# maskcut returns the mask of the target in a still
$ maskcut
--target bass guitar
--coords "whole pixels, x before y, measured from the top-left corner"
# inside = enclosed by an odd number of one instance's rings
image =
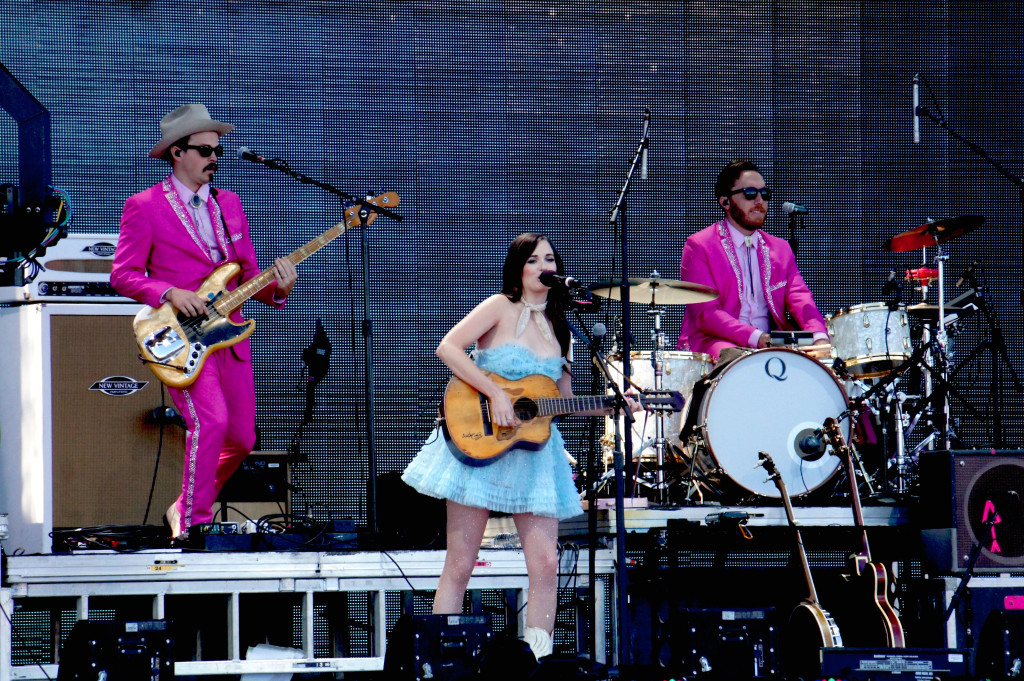
[[[475,466],[483,466],[494,462],[513,448],[539,449],[550,437],[551,420],[558,416],[576,412],[610,408],[612,398],[608,396],[582,396],[567,398],[562,396],[555,381],[548,376],[537,374],[514,380],[507,379],[487,371],[484,372],[510,397],[518,423],[513,426],[499,426],[493,423],[488,398],[461,379],[453,377],[446,389],[441,408],[442,428],[450,450],[461,462]],[[645,409],[671,411],[680,411],[685,401],[679,392],[662,393],[640,394],[637,398]]]
[[[191,318],[181,313],[168,302],[157,308],[146,306],[134,318],[133,326],[142,361],[149,366],[161,382],[171,387],[182,389],[192,384],[199,375],[208,356],[216,349],[233,345],[250,336],[255,328],[255,319],[236,323],[229,316],[247,300],[272,282],[274,278],[273,266],[229,292],[226,285],[238,276],[240,266],[231,262],[218,267],[200,286],[196,294],[206,300],[206,313]],[[376,212],[360,215],[361,207],[352,205],[344,211],[345,219],[287,256],[290,261],[297,265],[362,220],[368,226],[376,217]],[[371,204],[384,208],[394,208],[400,201],[397,193],[389,192],[366,200]]]
[[[857,638],[856,645],[860,647],[880,647],[905,648],[904,632],[897,614],[888,600],[888,582],[886,569],[883,564],[872,562],[855,473],[852,452],[843,435],[836,419],[829,416],[823,424],[823,433],[827,443],[844,462],[851,489],[851,500],[855,525],[862,529],[862,545],[860,551],[851,555],[849,560],[851,573],[849,579],[863,585],[864,596],[861,602],[868,603],[869,615],[861,620],[855,628]]]
[[[773,481],[783,500],[788,522],[795,532],[797,553],[800,560],[807,586],[808,594],[794,609],[790,616],[788,634],[787,667],[795,677],[813,678],[821,672],[820,649],[824,647],[842,647],[843,643],[839,629],[833,618],[819,603],[808,560],[787,488],[770,455],[760,451],[758,465],[762,466]]]

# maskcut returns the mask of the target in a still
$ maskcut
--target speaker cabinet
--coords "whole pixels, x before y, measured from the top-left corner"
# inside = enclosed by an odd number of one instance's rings
[[[0,335],[4,340],[4,352],[0,353],[0,371],[6,385],[0,393],[0,512],[10,513],[10,549],[22,548],[29,553],[49,553],[51,529],[109,524],[128,525],[159,524],[161,515],[180,492],[184,436],[184,428],[170,422],[161,427],[154,414],[163,403],[171,407],[170,397],[161,395],[161,383],[139,361],[131,323],[140,306],[133,304],[80,304],[36,304],[0,309]],[[146,512],[155,470],[156,478],[148,518]]]
[[[1024,567],[1024,450],[1000,450],[978,451],[923,451],[920,460],[921,504],[919,521],[924,528],[923,535],[929,557],[939,570],[961,570],[965,568],[972,552],[980,541],[982,547],[975,568],[981,571],[1002,571]]]

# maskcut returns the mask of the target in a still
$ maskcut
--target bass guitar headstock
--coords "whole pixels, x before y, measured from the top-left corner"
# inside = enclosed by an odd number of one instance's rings
[[[360,205],[351,205],[346,207],[344,212],[346,228],[352,228],[360,225],[369,226],[376,218],[378,214]],[[398,206],[400,202],[400,198],[397,192],[385,192],[373,197],[368,197],[364,200],[370,204],[383,208],[390,209]]]

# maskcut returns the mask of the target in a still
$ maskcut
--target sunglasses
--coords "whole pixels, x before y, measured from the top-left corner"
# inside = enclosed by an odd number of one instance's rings
[[[763,197],[766,202],[770,200],[772,195],[772,189],[765,187],[763,188],[748,187],[732,190],[729,194],[730,196],[741,192],[747,200],[755,200],[759,193]]]
[[[218,145],[214,147],[209,145],[192,145],[186,144],[183,148],[187,150],[192,149],[197,150],[202,157],[207,158],[211,156],[211,154],[215,154],[219,157],[223,156],[224,149],[223,145]]]

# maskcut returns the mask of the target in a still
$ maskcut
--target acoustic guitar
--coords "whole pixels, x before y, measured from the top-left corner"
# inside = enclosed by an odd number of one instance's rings
[[[195,317],[189,317],[181,313],[168,302],[157,308],[146,306],[134,318],[133,326],[142,361],[149,366],[161,382],[171,387],[182,389],[192,384],[198,377],[208,356],[216,349],[233,345],[249,337],[255,328],[255,319],[236,323],[230,319],[231,313],[274,280],[273,266],[229,292],[226,285],[237,277],[240,270],[238,263],[231,262],[218,267],[200,286],[197,295],[206,300],[206,313]],[[290,261],[297,265],[362,220],[368,225],[378,216],[373,211],[360,216],[361,206],[351,206],[344,211],[345,219],[287,256]],[[400,199],[397,193],[389,192],[366,200],[371,204],[385,208],[393,208],[399,204]]]
[[[835,418],[830,417],[824,422],[823,433],[826,441],[844,462],[851,489],[851,500],[855,525],[862,529],[862,543],[860,551],[849,557],[851,574],[847,579],[860,585],[864,594],[860,602],[867,604],[868,615],[859,619],[856,629],[857,645],[861,647],[882,647],[905,648],[904,632],[897,614],[888,600],[888,582],[886,569],[883,564],[872,562],[855,473],[852,453]]]
[[[446,389],[441,408],[442,428],[450,450],[461,461],[469,465],[482,466],[494,462],[513,448],[540,449],[550,437],[552,418],[570,413],[609,408],[613,402],[611,396],[580,396],[568,398],[562,396],[555,381],[548,376],[537,374],[513,380],[485,371],[488,376],[510,397],[518,423],[514,426],[499,426],[493,423],[489,401],[487,397],[459,378],[453,377]],[[680,411],[685,399],[677,392],[636,395],[643,408],[670,411]]]
[[[808,591],[807,596],[795,607],[790,616],[788,632],[787,668],[796,676],[811,678],[821,670],[820,649],[824,647],[843,647],[841,632],[832,616],[819,603],[808,560],[787,488],[770,455],[765,452],[759,452],[760,462],[779,491],[785,507],[788,523],[795,530],[797,552],[802,568]]]

